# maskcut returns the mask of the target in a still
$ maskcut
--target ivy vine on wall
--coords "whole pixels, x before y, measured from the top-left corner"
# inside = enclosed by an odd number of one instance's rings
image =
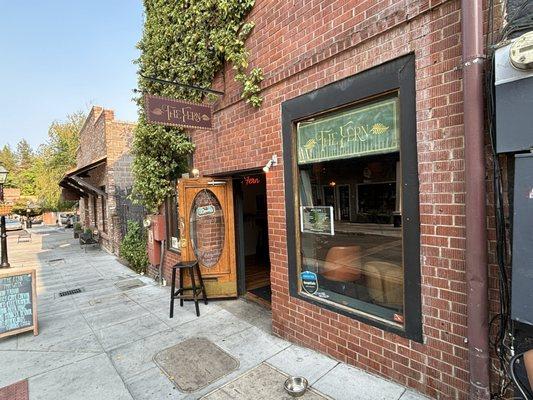
[[[144,0],[145,20],[142,38],[138,44],[141,53],[137,62],[140,75],[159,78],[208,88],[226,60],[236,70],[235,79],[243,85],[242,98],[255,107],[261,106],[260,87],[263,76],[261,69],[255,68],[250,70],[245,42],[254,27],[254,23],[244,21],[256,0]],[[133,166],[135,199],[141,202],[151,211],[156,211],[171,192],[173,181],[187,170],[187,156],[194,151],[194,147],[182,129],[147,124],[142,96],[137,99],[139,110],[139,121],[134,133],[133,151],[135,156]],[[152,81],[139,76],[138,86],[141,93],[148,93],[200,102],[204,100],[204,93]]]

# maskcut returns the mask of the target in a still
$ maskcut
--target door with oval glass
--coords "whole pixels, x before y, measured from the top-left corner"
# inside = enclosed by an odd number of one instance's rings
[[[180,235],[182,251],[182,260],[198,260],[208,297],[214,298],[229,297],[237,297],[237,283],[233,200],[232,183],[231,179],[198,178],[196,179],[182,179],[178,181],[178,211],[180,218]],[[188,286],[190,282],[186,276],[184,284]]]

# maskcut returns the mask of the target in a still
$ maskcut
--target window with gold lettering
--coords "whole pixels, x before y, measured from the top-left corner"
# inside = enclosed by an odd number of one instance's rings
[[[300,293],[324,302],[333,303],[341,307],[359,310],[400,326],[404,324],[404,287],[400,154],[398,110],[399,99],[396,95],[298,122],[296,126],[297,167],[300,240]]]

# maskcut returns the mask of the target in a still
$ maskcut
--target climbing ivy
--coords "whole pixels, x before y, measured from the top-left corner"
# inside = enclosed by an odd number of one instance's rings
[[[201,87],[209,87],[226,60],[235,68],[235,80],[243,85],[242,98],[255,107],[261,106],[260,87],[263,76],[261,69],[255,67],[249,71],[248,58],[245,42],[254,27],[253,22],[245,22],[245,18],[254,5],[255,0],[144,0],[145,16],[143,35],[138,45],[141,54],[137,61],[139,73],[138,85],[141,93],[148,93],[200,102],[205,100],[204,93],[148,80],[143,77],[155,77]],[[143,99],[140,95],[137,99],[139,110],[138,125],[135,130],[133,148],[135,157],[133,165],[134,182],[134,197],[152,211],[156,211],[158,207],[172,191],[172,182],[187,169],[187,157],[195,148],[182,129],[172,128],[148,124],[145,117]]]

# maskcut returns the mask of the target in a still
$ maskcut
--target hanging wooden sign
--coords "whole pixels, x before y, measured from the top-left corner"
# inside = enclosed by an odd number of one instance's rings
[[[146,94],[144,98],[145,111],[147,120],[150,123],[168,126],[173,126],[209,130],[213,129],[213,113],[212,106],[195,103],[177,99],[172,99],[154,95]]]
[[[25,269],[13,268],[6,271],[0,271],[0,338],[28,331],[33,331],[34,335],[38,335],[37,310],[36,285],[36,276],[35,269]]]

